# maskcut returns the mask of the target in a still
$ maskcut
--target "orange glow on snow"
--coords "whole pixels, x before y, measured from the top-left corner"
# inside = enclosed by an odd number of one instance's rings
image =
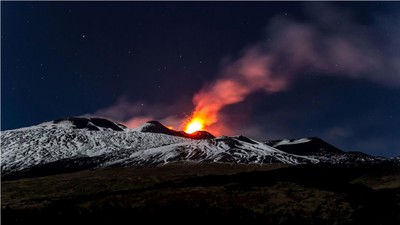
[[[204,120],[200,118],[192,118],[187,124],[185,130],[185,132],[190,134],[204,129]]]

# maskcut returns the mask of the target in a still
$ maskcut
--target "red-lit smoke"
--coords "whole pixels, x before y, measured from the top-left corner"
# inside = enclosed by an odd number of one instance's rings
[[[226,130],[225,125],[215,124],[222,109],[226,106],[241,102],[250,94],[260,90],[269,93],[283,91],[295,80],[302,76],[313,74],[318,74],[322,76],[340,76],[352,79],[365,79],[391,86],[400,86],[400,55],[396,54],[389,58],[381,49],[380,44],[373,39],[374,31],[354,22],[348,14],[337,9],[324,6],[316,5],[318,10],[312,11],[313,23],[301,23],[279,16],[272,20],[267,30],[267,39],[246,49],[238,60],[234,61],[224,68],[215,81],[205,86],[193,96],[193,101],[195,108],[189,122],[194,119],[200,119],[204,122],[203,127],[207,130],[211,130],[218,134],[220,129]],[[341,27],[334,26],[340,22]]]
[[[220,79],[206,86],[202,89],[194,96],[193,101],[195,105],[195,109],[188,123],[188,125],[194,120],[199,120],[203,121],[203,126],[206,128],[217,122],[219,112],[223,107],[243,101],[250,93],[259,90],[264,90],[271,93],[283,90],[286,87],[288,80],[284,77],[272,74],[270,69],[271,63],[271,58],[267,55],[263,55],[256,49],[250,49],[243,57],[227,67]]]
[[[293,20],[287,16],[279,15],[270,20],[266,30],[265,39],[246,48],[239,57],[222,68],[214,80],[209,82],[199,91],[194,96],[192,100],[194,105],[193,113],[182,125],[183,113],[187,111],[187,101],[184,108],[175,104],[159,103],[132,103],[123,99],[112,106],[98,111],[96,115],[121,121],[133,128],[147,120],[159,120],[164,124],[182,128],[190,132],[196,129],[205,129],[217,135],[237,132],[229,122],[221,120],[224,107],[244,101],[251,94],[258,91],[272,93],[286,90],[297,79],[311,75],[345,77],[351,79],[363,79],[393,87],[400,87],[400,47],[397,43],[400,38],[400,34],[390,21],[399,21],[399,15],[389,16],[385,18],[377,17],[375,26],[367,27],[355,20],[352,16],[353,12],[326,4],[305,4],[305,11],[310,18],[304,22]],[[390,37],[385,37],[385,42],[377,41],[384,33],[381,28],[386,28],[392,32]],[[196,122],[194,128],[187,129],[192,122]],[[245,127],[251,130],[251,123]],[[243,132],[242,128],[239,132]]]

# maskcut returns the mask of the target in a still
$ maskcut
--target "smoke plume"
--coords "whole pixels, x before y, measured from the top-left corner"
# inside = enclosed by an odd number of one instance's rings
[[[287,16],[277,16],[272,19],[267,26],[264,40],[246,47],[236,60],[232,61],[224,66],[213,81],[209,82],[199,91],[195,94],[192,100],[195,107],[193,112],[192,117],[202,118],[206,129],[218,135],[229,130],[229,124],[219,118],[221,111],[226,106],[242,102],[251,94],[255,92],[275,93],[285,91],[298,79],[312,73],[324,76],[337,76],[352,79],[362,79],[393,87],[400,87],[400,46],[398,42],[400,38],[400,32],[393,32],[393,26],[400,23],[399,16],[388,16],[376,15],[373,21],[367,26],[357,20],[354,16],[355,12],[340,8],[336,8],[328,4],[310,4],[305,5],[305,11],[308,17],[301,22]],[[182,123],[185,119],[185,115],[176,115],[177,112],[182,112],[181,108],[171,105],[163,104],[131,103],[125,99],[121,99],[114,106],[98,111],[95,115],[116,119],[126,124],[130,127],[135,127],[148,120],[161,120],[164,124],[169,125],[182,129]],[[389,31],[392,36],[386,36]]]
[[[393,51],[393,45],[388,46],[379,42],[379,32],[381,28],[379,21],[382,17],[377,16],[377,23],[371,27],[356,23],[350,12],[330,6],[317,4],[308,7],[310,22],[298,22],[282,16],[275,17],[268,26],[265,40],[255,44],[245,49],[240,58],[223,68],[217,79],[203,87],[193,98],[195,109],[192,118],[204,118],[206,128],[218,122],[219,112],[226,106],[238,103],[246,99],[248,95],[257,91],[271,93],[284,91],[296,80],[305,74],[316,73],[328,76],[340,76],[352,79],[364,79],[382,84],[396,87],[400,86],[400,50],[399,45],[394,45],[398,52]],[[396,34],[395,39],[400,41],[400,35]]]

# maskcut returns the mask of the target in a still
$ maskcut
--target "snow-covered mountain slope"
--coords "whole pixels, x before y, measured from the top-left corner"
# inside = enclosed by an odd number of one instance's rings
[[[227,137],[223,136],[219,138],[190,141],[136,151],[129,156],[129,158],[124,158],[119,160],[107,162],[105,165],[155,165],[175,161],[215,162],[225,162],[242,163],[246,164],[251,163],[276,163],[293,164],[316,163],[320,161],[308,157],[289,154],[267,145],[241,136],[233,137]]]
[[[82,128],[78,128],[68,120],[49,122],[26,128],[19,129],[1,132],[1,169],[3,174],[17,171],[38,165],[74,157],[91,157],[100,156],[106,154],[119,154],[119,152],[128,151],[132,152],[171,144],[184,142],[189,140],[185,138],[168,135],[153,133],[146,133],[125,129],[121,131],[110,130],[105,127],[97,126],[98,130],[94,130]]]
[[[386,159],[379,157],[374,157],[361,152],[346,152],[341,150],[317,137],[309,137],[311,138],[291,139],[278,140],[266,141],[265,143],[285,152],[292,154],[295,154],[305,156],[312,158],[317,159],[322,163],[341,164],[349,164],[372,163],[377,163],[381,162]]]
[[[223,137],[215,138],[207,132],[202,132],[193,136],[182,132],[170,130],[157,122],[152,121],[137,129],[129,129],[120,124],[103,119],[93,118],[72,118],[43,123],[36,126],[1,132],[2,174],[7,174],[43,165],[60,161],[64,163],[79,162],[80,167],[88,164],[99,167],[118,165],[156,165],[173,161],[187,160],[194,161],[234,162],[239,163],[265,163],[278,162],[290,164],[309,163],[318,163],[315,159],[286,153],[263,143],[257,142],[244,137]],[[167,134],[164,132],[172,132]]]
[[[191,134],[187,134],[181,131],[175,131],[165,127],[157,121],[151,121],[136,129],[130,129],[118,123],[99,118],[81,118],[72,117],[44,123],[35,126],[1,132],[1,166],[2,176],[12,174],[29,171],[39,171],[46,173],[52,172],[114,166],[152,166],[177,161],[249,163],[278,163],[291,164],[324,163],[347,164],[363,162],[375,162],[384,159],[357,153],[346,153],[317,138],[305,138],[297,140],[289,140],[271,141],[262,143],[242,136],[227,137],[223,136],[216,138],[209,133],[204,131]]]

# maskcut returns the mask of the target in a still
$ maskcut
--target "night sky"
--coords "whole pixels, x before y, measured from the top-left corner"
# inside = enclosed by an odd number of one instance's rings
[[[221,80],[233,79],[245,87],[240,100],[224,105],[218,112],[218,122],[209,129],[220,135],[242,135],[261,140],[317,136],[344,150],[355,150],[374,155],[391,156],[400,155],[400,2],[336,2],[332,3],[270,2],[81,2],[1,2],[1,130],[15,129],[69,116],[99,116],[119,121],[133,127],[151,119],[182,129],[179,125],[192,114],[195,106],[192,100],[197,93],[208,93],[236,91],[214,87]],[[259,82],[244,80],[242,68],[254,68],[255,64],[267,69],[259,76],[273,83],[267,88],[261,87]],[[277,88],[275,77],[286,84]]]

